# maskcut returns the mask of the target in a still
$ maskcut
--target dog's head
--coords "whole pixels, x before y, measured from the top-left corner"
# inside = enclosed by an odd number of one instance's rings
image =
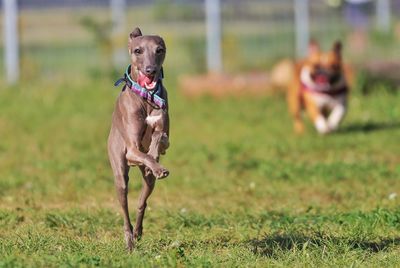
[[[321,51],[319,45],[315,41],[311,41],[309,45],[309,52],[308,56],[305,60],[302,70],[302,74],[301,74],[303,82],[310,83],[317,85],[323,85],[332,87],[339,84],[343,81],[342,58],[341,54],[342,46],[340,41],[334,42],[332,49],[326,52]]]
[[[137,81],[139,85],[149,90],[154,89],[161,74],[162,65],[164,61],[166,53],[166,47],[164,41],[160,36],[148,35],[142,35],[140,28],[136,28],[129,34],[128,45],[128,50],[131,57],[131,75],[133,79]]]

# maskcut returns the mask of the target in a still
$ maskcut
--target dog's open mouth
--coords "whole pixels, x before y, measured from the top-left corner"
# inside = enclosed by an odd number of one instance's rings
[[[150,76],[144,74],[140,71],[138,71],[138,81],[137,81],[140,86],[146,88],[146,89],[151,90],[155,88],[157,83],[157,80],[155,76],[154,75],[150,75]]]
[[[330,81],[329,77],[327,76],[329,75],[323,74],[316,74],[312,77],[314,81],[314,82],[318,84],[328,84]]]

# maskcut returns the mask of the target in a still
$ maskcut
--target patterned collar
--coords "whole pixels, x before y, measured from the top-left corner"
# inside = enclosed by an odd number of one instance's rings
[[[157,82],[156,88],[154,90],[150,91],[145,88],[141,87],[135,80],[134,82],[130,76],[131,66],[132,65],[129,65],[126,70],[123,77],[117,80],[114,84],[114,86],[118,86],[120,83],[125,82],[125,86],[123,87],[122,91],[124,91],[126,87],[127,87],[133,91],[133,92],[141,97],[150,103],[155,104],[156,108],[165,110],[167,106],[165,100],[161,97],[162,91],[162,83],[163,73],[161,70],[161,77]]]

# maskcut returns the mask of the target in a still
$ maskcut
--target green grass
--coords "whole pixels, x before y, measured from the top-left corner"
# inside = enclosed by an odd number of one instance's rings
[[[188,101],[179,94],[174,77],[170,76],[166,81],[171,97],[171,147],[162,161],[171,171],[170,177],[157,183],[155,191],[151,197],[144,224],[144,236],[132,254],[125,252],[122,229],[122,218],[116,197],[106,151],[106,141],[114,102],[118,92],[109,80],[54,82],[33,82],[13,88],[2,88],[0,95],[0,267],[155,267],[255,267],[276,266],[280,267],[307,266],[398,267],[400,263],[400,223],[399,196],[392,198],[400,190],[400,117],[399,96],[377,91],[365,97],[353,91],[349,113],[339,133],[320,138],[309,125],[306,134],[300,137],[293,135],[283,96],[235,98],[219,101],[208,98]],[[132,217],[141,185],[139,174],[136,170],[131,172],[130,193],[129,198]]]

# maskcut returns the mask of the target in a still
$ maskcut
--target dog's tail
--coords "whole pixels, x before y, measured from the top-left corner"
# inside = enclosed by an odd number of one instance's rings
[[[270,74],[271,84],[273,87],[283,91],[286,91],[289,87],[296,75],[296,68],[295,63],[293,60],[289,59],[286,58],[281,60],[272,67]]]

